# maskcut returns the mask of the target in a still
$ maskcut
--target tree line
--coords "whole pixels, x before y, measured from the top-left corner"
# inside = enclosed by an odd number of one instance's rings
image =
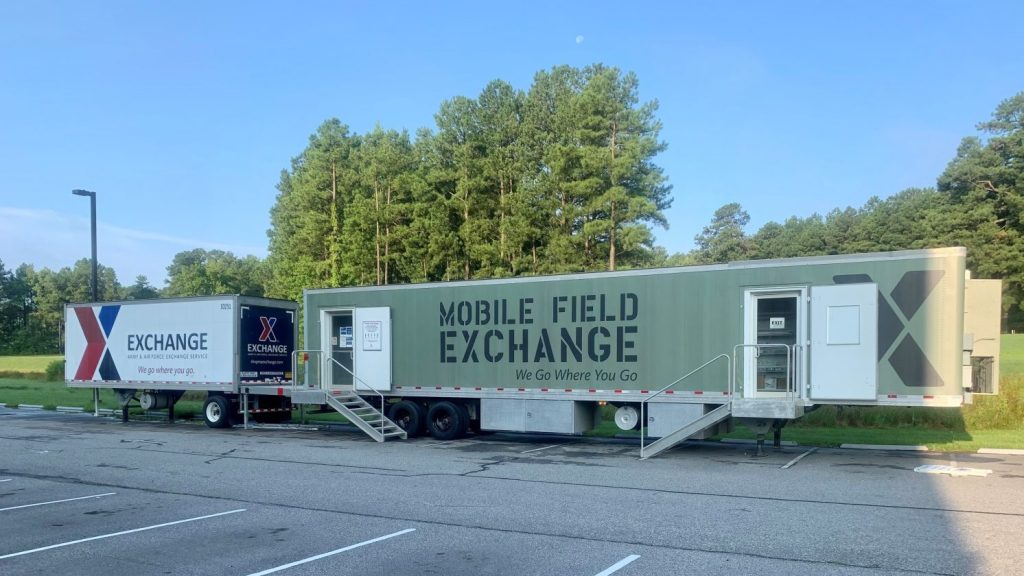
[[[84,257],[71,266],[54,271],[47,268],[37,269],[27,262],[10,271],[0,260],[0,335],[0,354],[53,354],[62,351],[65,303],[91,301],[91,261]],[[168,297],[226,294],[264,295],[264,262],[254,256],[239,258],[229,251],[195,249],[178,253],[167,268],[167,285],[159,289],[151,285],[146,276],[138,275],[132,285],[122,286],[112,268],[97,264],[97,292],[101,301],[134,300]]]
[[[359,135],[335,118],[323,122],[280,177],[271,217],[267,259],[199,249],[178,253],[168,267],[167,286],[157,290],[142,276],[129,286],[120,286],[113,270],[100,265],[100,296],[105,300],[235,293],[300,300],[303,288],[438,281],[728,262],[738,260],[852,253],[960,245],[968,247],[968,265],[976,277],[1003,279],[1008,327],[1024,326],[1024,91],[1000,103],[989,121],[978,124],[979,136],[966,137],[933,188],[909,189],[887,198],[872,197],[861,208],[848,207],[767,224],[750,234],[748,213],[736,202],[725,203],[695,238],[694,250],[670,255],[653,241],[653,227],[668,225],[663,212],[671,204],[671,188],[655,159],[664,149],[656,101],[640,102],[636,75],[596,64],[582,69],[564,66],[538,72],[528,90],[518,90],[502,80],[491,81],[476,98],[458,96],[440,104],[433,128],[410,133],[379,127]],[[8,271],[0,261],[0,334],[0,353],[43,353],[60,351],[63,302],[89,300],[89,262],[84,259],[57,272],[25,264]]]
[[[862,208],[836,208],[823,216],[791,217],[782,223],[769,222],[752,234],[746,233],[749,216],[738,203],[728,203],[717,210],[711,222],[695,238],[696,247],[690,254],[673,256],[669,262],[676,265],[754,259],[868,252],[964,245],[967,249],[967,265],[974,277],[1003,279],[1004,329],[1024,327],[1024,91],[998,104],[990,120],[977,125],[981,135],[964,138],[934,188],[910,188],[887,198],[872,197]]]
[[[378,127],[366,134],[355,134],[337,119],[326,120],[311,137],[308,146],[281,175],[269,233],[267,294],[297,300],[303,288],[487,278],[645,266],[657,263],[651,226],[668,226],[662,211],[671,205],[670,188],[654,158],[665,149],[656,115],[657,101],[640,103],[637,76],[609,67],[595,65],[580,69],[564,66],[538,72],[528,90],[518,90],[502,80],[491,81],[476,98],[458,96],[442,103],[435,116],[436,129],[420,129],[413,138],[408,132]]]

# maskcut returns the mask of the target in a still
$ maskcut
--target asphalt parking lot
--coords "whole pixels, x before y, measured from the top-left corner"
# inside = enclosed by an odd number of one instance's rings
[[[592,576],[656,574],[1014,574],[1024,562],[1024,457],[809,449],[793,446],[753,459],[751,446],[690,442],[656,459],[640,462],[635,444],[564,437],[488,435],[447,442],[424,439],[377,444],[355,432],[331,430],[210,430],[198,425],[134,422],[124,425],[110,418],[0,408],[0,574],[460,574],[550,574]],[[992,470],[986,477],[947,477],[914,472],[923,463]]]

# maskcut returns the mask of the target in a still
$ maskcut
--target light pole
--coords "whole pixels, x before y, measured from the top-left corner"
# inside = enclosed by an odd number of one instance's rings
[[[72,194],[80,196],[85,196],[90,198],[91,215],[91,289],[92,301],[95,302],[99,301],[98,294],[97,255],[97,233],[96,210],[96,192],[78,189],[73,189]],[[94,412],[94,416],[99,416],[99,388],[93,388]]]
[[[96,193],[91,191],[76,189],[71,192],[79,196],[85,196],[90,198],[91,214],[91,283],[92,301],[97,303],[98,299],[97,258],[96,199]]]

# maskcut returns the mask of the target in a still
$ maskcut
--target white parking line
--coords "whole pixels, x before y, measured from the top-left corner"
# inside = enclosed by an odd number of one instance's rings
[[[562,444],[555,444],[557,445],[552,445],[539,448],[532,449],[521,452],[523,454],[524,454],[541,451],[560,446],[564,445]]]
[[[595,576],[608,576],[619,570],[627,565],[631,563],[640,557],[639,555],[630,555],[623,559],[601,572]]]
[[[0,508],[0,512],[25,508],[47,505],[66,502],[98,498],[114,495],[117,493],[104,493],[100,494],[80,497],[44,502],[22,505],[4,508]]]
[[[455,439],[457,440],[441,441],[434,441],[422,444],[426,447],[434,447],[452,445],[457,444],[460,446],[465,446],[483,443],[480,441],[475,440]]]
[[[817,450],[817,448],[813,448],[796,457],[786,464],[781,467],[781,469],[787,469],[791,467],[805,457],[809,455]]]
[[[246,511],[244,509],[238,509],[229,511],[197,517],[129,530],[86,538],[13,553],[0,556],[0,560],[72,545],[107,538],[139,532],[185,523],[237,513]]]
[[[0,482],[8,482],[13,480],[9,478],[7,479],[0,479]]]
[[[288,569],[292,567],[311,562],[367,545],[415,531],[414,527],[355,544],[332,551],[300,560],[248,575],[249,576],[262,576]]]

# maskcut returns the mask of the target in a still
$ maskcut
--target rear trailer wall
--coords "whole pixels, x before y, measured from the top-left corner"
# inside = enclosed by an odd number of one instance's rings
[[[321,349],[321,324],[325,311],[387,306],[391,311],[393,395],[401,395],[401,390],[457,387],[487,393],[501,390],[634,392],[657,390],[719,354],[732,354],[734,346],[744,341],[744,296],[747,290],[769,288],[810,288],[852,283],[876,283],[878,290],[878,397],[960,395],[964,273],[964,249],[954,248],[906,252],[737,263],[726,265],[512,279],[305,291],[305,348]],[[705,403],[729,390],[726,365],[720,361],[674,387],[678,392],[706,392]]]

